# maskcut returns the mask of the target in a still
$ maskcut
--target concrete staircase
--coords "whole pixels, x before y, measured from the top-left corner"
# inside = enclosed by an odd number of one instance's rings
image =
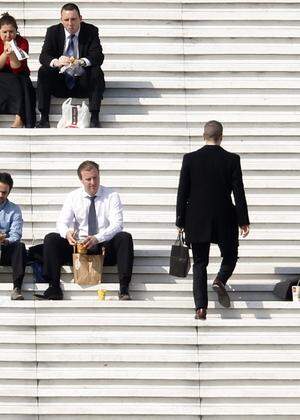
[[[119,190],[125,209],[125,228],[133,234],[136,249],[131,302],[118,302],[117,297],[118,286],[115,267],[106,267],[104,276],[107,301],[97,301],[97,287],[83,288],[73,284],[70,267],[63,268],[62,279],[66,299],[62,302],[39,302],[32,299],[33,290],[42,290],[47,286],[33,284],[31,272],[27,272],[24,286],[25,302],[10,302],[9,297],[11,271],[6,267],[0,269],[0,420],[263,420],[295,420],[300,417],[300,307],[297,303],[277,301],[272,292],[275,282],[299,276],[300,231],[299,190],[300,186],[299,131],[300,81],[299,64],[299,2],[290,0],[237,0],[91,1],[78,1],[84,19],[98,26],[106,58],[104,66],[107,88],[102,109],[103,130],[7,130],[12,116],[0,116],[1,140],[0,168],[11,172],[16,182],[11,199],[22,206],[25,223],[24,240],[28,244],[41,242],[45,234],[52,231],[66,193],[79,185],[75,172],[79,163],[85,159],[97,160],[101,168],[101,183]],[[176,191],[182,155],[201,146],[202,125],[208,119],[220,119],[225,125],[224,147],[241,155],[252,226],[250,237],[240,243],[240,260],[228,288],[234,305],[228,310],[220,308],[213,293],[209,292],[209,314],[206,322],[194,321],[191,278],[179,279],[168,276],[170,246],[176,235],[174,226]],[[38,57],[46,27],[58,21],[60,3],[38,0],[0,1],[0,5],[18,19],[20,32],[29,38],[31,50],[30,64],[34,81],[38,67]],[[210,283],[218,270],[219,250],[212,246],[209,270]],[[53,99],[52,122],[54,126],[59,117],[61,100]]]

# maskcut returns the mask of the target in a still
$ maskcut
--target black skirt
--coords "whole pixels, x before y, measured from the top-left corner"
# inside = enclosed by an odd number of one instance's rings
[[[35,127],[36,119],[36,99],[35,90],[28,74],[16,74],[9,72],[2,71],[0,73],[0,114],[12,114],[14,115],[19,114],[26,128],[30,128]]]

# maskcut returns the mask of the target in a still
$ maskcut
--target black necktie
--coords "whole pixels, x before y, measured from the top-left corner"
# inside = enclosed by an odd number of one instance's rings
[[[89,197],[90,201],[91,201],[89,209],[88,218],[88,235],[91,236],[97,234],[98,230],[98,226],[96,214],[95,205],[95,200],[96,196],[92,196],[94,197]]]

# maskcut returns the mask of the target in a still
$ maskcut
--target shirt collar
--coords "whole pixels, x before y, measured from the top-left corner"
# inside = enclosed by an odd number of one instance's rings
[[[84,197],[91,197],[85,190],[83,186],[82,186],[81,190]],[[96,194],[95,197],[100,197],[101,195],[102,190],[101,185],[100,185]]]
[[[64,27],[65,36],[67,40],[71,35]],[[78,30],[75,34],[74,34],[76,38],[78,38],[80,30],[80,26]]]

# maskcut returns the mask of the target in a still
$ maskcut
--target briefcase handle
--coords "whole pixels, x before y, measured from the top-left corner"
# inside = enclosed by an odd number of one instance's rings
[[[185,239],[185,235],[183,230],[179,230],[178,233],[177,240],[176,238],[175,245],[184,246],[186,244]]]

